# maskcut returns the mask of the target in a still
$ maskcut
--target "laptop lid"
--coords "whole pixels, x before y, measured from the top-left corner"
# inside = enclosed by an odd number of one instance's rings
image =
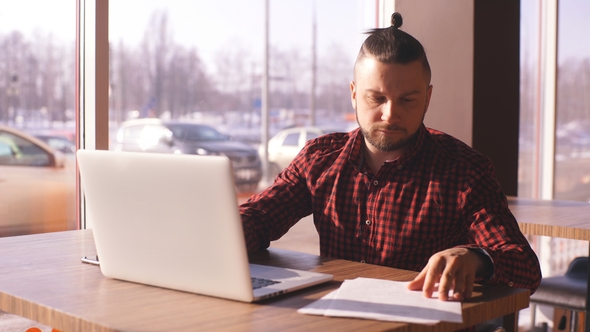
[[[254,295],[250,270],[260,269],[249,266],[241,220],[239,213],[231,163],[226,157],[106,151],[102,150],[78,150],[77,155],[82,187],[85,195],[87,228],[92,228],[102,273],[108,277],[201,294],[248,302],[287,292],[283,287],[291,286],[295,289],[330,280],[333,276],[311,273],[300,271],[265,272],[301,280],[293,282],[287,281],[271,286],[271,290],[257,290],[263,294]]]

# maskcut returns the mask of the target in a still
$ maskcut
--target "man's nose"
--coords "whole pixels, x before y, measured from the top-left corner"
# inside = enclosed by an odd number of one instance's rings
[[[394,102],[390,101],[387,101],[389,102],[383,104],[382,109],[382,111],[381,120],[387,122],[394,122],[398,120],[399,118],[397,107]]]

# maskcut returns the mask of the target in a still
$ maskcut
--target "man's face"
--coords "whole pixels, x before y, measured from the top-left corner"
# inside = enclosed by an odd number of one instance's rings
[[[371,150],[376,149],[383,152],[402,150],[417,132],[422,123],[429,104],[432,88],[429,84],[420,61],[415,61],[408,64],[385,64],[372,57],[366,57],[358,61],[355,67],[355,80],[350,83],[352,105],[356,111],[357,121]]]

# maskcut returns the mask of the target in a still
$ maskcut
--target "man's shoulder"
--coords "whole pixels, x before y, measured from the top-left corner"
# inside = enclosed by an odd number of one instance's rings
[[[356,135],[356,129],[349,132],[335,132],[323,135],[316,138],[308,141],[305,148],[307,151],[307,153],[315,154],[330,153],[343,149]]]
[[[296,173],[317,175],[326,169],[337,163],[344,166],[344,160],[348,158],[354,142],[355,136],[354,131],[347,133],[332,133],[323,135],[313,139],[308,140],[303,148],[290,164],[289,168]]]
[[[435,129],[427,128],[428,132],[436,151],[451,160],[458,161],[470,164],[479,164],[491,162],[489,158],[480,152],[467,145],[466,143],[451,135]]]

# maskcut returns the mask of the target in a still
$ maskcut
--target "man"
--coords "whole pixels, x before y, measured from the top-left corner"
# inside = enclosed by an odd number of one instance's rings
[[[504,283],[512,287],[527,288],[534,292],[540,282],[541,277],[538,259],[519,229],[497,180],[490,160],[453,137],[424,126],[423,121],[432,94],[431,71],[422,45],[410,35],[400,30],[401,16],[395,12],[390,28],[372,30],[362,46],[354,66],[354,79],[350,84],[352,105],[356,112],[359,128],[348,133],[329,134],[308,142],[291,164],[278,176],[270,187],[240,206],[248,250],[253,251],[267,248],[272,240],[279,239],[300,219],[312,213],[319,236],[320,255],[412,270],[422,271],[409,285],[410,289],[423,291],[430,298],[437,282],[441,300],[471,298],[474,282]]]

